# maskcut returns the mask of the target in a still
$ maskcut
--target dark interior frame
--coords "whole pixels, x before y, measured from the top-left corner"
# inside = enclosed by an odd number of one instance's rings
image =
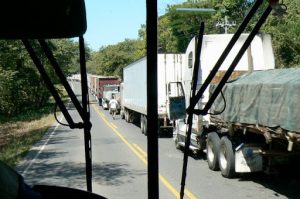
[[[24,1],[12,0],[1,2],[0,11],[0,23],[2,26],[0,32],[0,39],[21,39],[36,66],[59,107],[71,128],[77,128],[84,129],[87,191],[92,193],[92,179],[91,136],[90,132],[91,128],[88,91],[87,78],[86,72],[84,40],[83,36],[87,27],[84,0],[28,0]],[[157,66],[157,46],[157,0],[146,0],[147,22],[146,21],[147,41],[147,108],[148,125],[149,133],[147,138],[148,156],[148,198],[159,198],[158,138],[157,87]],[[205,115],[225,84],[241,57],[249,45],[272,10],[271,6],[269,5],[257,23],[215,91],[207,106],[202,110],[194,110],[195,106],[228,54],[230,50],[263,1],[264,0],[256,0],[250,11],[240,26],[205,82],[197,94],[193,93],[193,98],[190,105],[186,111],[190,114],[198,114]],[[80,62],[82,97],[82,104],[78,101],[46,42],[45,39],[60,38],[70,38],[72,37],[79,37]],[[82,119],[82,122],[75,123],[69,113],[62,101],[51,80],[47,74],[42,63],[38,58],[31,44],[29,39],[37,39],[45,54],[68,94]],[[184,167],[183,172],[186,172]],[[184,180],[186,175],[183,175]],[[181,196],[183,199],[183,192]]]

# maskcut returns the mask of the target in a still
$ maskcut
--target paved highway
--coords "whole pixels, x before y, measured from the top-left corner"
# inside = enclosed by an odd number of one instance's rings
[[[108,111],[104,111],[91,97],[91,121],[93,125],[91,130],[92,138],[93,180],[93,191],[108,198],[140,199],[147,198],[147,141],[145,136],[141,134],[138,126],[128,123],[121,119],[119,114],[114,121]],[[29,184],[46,184],[64,186],[82,189],[86,190],[85,174],[83,130],[74,129],[72,130],[65,126],[61,125],[54,125],[40,142],[35,145],[17,168]],[[300,198],[299,183],[299,174],[296,172],[289,172],[279,175],[254,174],[239,176],[233,179],[226,179],[221,176],[220,173],[209,170],[204,156],[194,156],[191,154],[189,158],[186,186],[185,198],[194,199],[234,199],[247,198],[251,199],[272,198],[276,199],[291,198]],[[183,153],[175,148],[173,138],[161,137],[159,140],[159,146],[160,198],[165,199],[178,198],[179,194],[183,157]],[[79,116],[71,105],[69,105],[70,112],[75,121],[80,121]],[[80,91],[77,84],[74,89],[80,98]]]

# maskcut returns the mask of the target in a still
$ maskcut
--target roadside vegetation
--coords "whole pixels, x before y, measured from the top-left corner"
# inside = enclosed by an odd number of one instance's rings
[[[10,41],[0,41],[0,130],[0,159],[9,165],[14,167],[18,162],[27,152],[33,144],[40,140],[49,127],[53,124],[55,120],[53,116],[55,103],[38,72],[21,43],[18,41]],[[77,44],[70,40],[54,40],[48,42],[53,51],[56,58],[66,76],[79,70],[78,57],[78,51]],[[38,47],[38,55],[43,61],[50,77],[55,85],[63,100],[67,100],[65,92],[54,73],[41,52]],[[33,46],[37,44],[32,41]]]
[[[56,111],[57,116],[59,113],[59,109],[54,110],[55,104],[54,100],[51,96],[48,101],[42,108],[35,110],[29,110],[10,118],[2,117],[0,119],[0,159],[7,164],[14,168],[19,161],[25,156],[32,145],[33,145],[41,139],[50,127],[54,124],[55,120],[54,115],[54,111]],[[58,85],[57,88],[63,101],[67,103],[69,99],[66,92],[62,86]]]
[[[35,113],[33,117],[29,116],[32,113],[25,113],[25,114],[15,118],[11,121],[2,122],[0,125],[0,160],[10,165],[13,169],[21,159],[28,151],[33,144],[40,140],[49,127],[54,124],[53,109],[53,104],[49,105],[38,113]]]

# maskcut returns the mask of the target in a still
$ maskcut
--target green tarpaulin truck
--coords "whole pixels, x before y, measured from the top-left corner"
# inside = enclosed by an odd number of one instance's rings
[[[299,113],[300,107],[300,69],[296,68],[288,69],[277,69],[261,71],[256,71],[246,74],[235,80],[227,83],[222,90],[222,94],[217,98],[210,110],[210,120],[209,124],[203,125],[203,130],[198,134],[192,134],[192,138],[198,142],[192,142],[194,150],[204,150],[207,154],[207,160],[209,168],[213,170],[221,170],[222,175],[229,178],[235,176],[236,173],[254,172],[261,171],[271,171],[274,165],[282,165],[294,160],[299,157],[300,127],[300,117]],[[211,92],[215,89],[216,85],[210,85]]]

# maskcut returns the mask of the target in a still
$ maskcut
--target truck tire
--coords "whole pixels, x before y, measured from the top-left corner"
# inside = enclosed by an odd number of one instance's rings
[[[125,116],[124,111],[121,110],[120,113],[121,119],[125,119]]]
[[[219,158],[218,158],[220,151],[220,139],[217,133],[213,132],[208,134],[206,146],[207,153],[206,153],[208,165],[211,170],[215,171],[219,170]]]
[[[128,110],[125,110],[125,121],[129,123],[129,114]]]
[[[234,151],[232,145],[232,143],[228,137],[225,136],[221,138],[220,143],[219,163],[219,165],[222,176],[226,178],[231,178],[235,176],[235,156]]]
[[[140,119],[140,123],[141,133],[144,134],[144,115],[141,114]]]
[[[176,133],[175,138],[174,140],[176,149],[181,150],[182,150],[182,146],[179,144],[179,138],[178,133]]]
[[[147,126],[148,128],[147,123],[147,118],[148,117],[144,116],[144,128],[143,132],[144,130],[144,134],[146,137],[148,133],[148,129]]]

